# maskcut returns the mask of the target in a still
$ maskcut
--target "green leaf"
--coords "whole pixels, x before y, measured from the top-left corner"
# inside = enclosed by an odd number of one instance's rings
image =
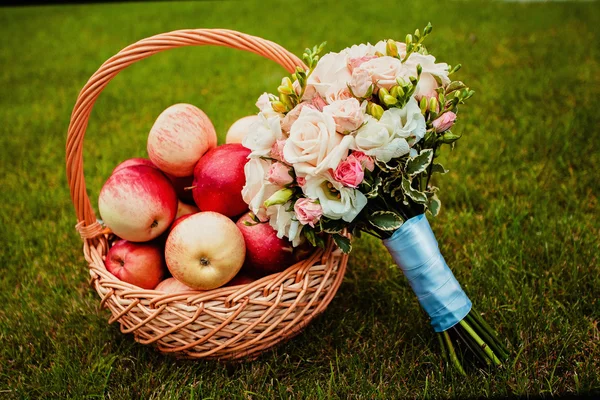
[[[385,231],[393,231],[397,229],[402,225],[403,221],[397,214],[391,211],[377,211],[372,213],[368,220],[370,224],[379,229]]]
[[[446,170],[443,166],[443,165],[438,163],[434,163],[432,166],[432,173],[436,173],[445,174],[450,170]]]
[[[322,218],[320,221],[321,221],[321,228],[324,232],[332,234],[333,233],[339,233],[348,225],[342,220],[335,220]]]
[[[438,215],[441,207],[441,202],[439,198],[438,199],[437,194],[435,194],[429,198],[428,210],[434,217]]]
[[[349,254],[351,252],[352,248],[351,241],[346,237],[339,234],[333,234],[332,236],[336,244],[345,254]]]
[[[405,165],[405,173],[412,177],[416,175],[425,171],[431,162],[433,158],[433,149],[423,149],[416,157],[408,159]]]
[[[404,177],[402,180],[402,187],[406,196],[407,196],[417,203],[422,204],[427,204],[427,198],[426,194],[415,189],[411,185],[411,181]]]
[[[305,237],[313,246],[317,246],[315,234],[314,230],[310,229],[303,229],[303,233]]]
[[[457,135],[448,130],[438,139],[441,143],[448,144],[454,143],[456,141],[461,138],[462,135]]]

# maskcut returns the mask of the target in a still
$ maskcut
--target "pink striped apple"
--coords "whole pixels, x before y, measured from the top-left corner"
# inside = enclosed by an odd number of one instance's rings
[[[175,218],[178,202],[175,192],[168,178],[157,169],[141,165],[120,169],[108,179],[101,190],[98,204],[101,217],[108,228],[120,238],[135,242],[142,242],[151,240],[157,237],[169,227]]]
[[[144,289],[154,289],[164,277],[166,270],[162,248],[161,246],[155,243],[136,243],[123,240],[119,240],[110,249],[105,260],[105,265],[108,271],[121,280]]]
[[[217,136],[213,125],[205,113],[195,106],[188,104],[175,104],[162,112],[152,127],[148,137],[147,149],[150,160],[162,171],[174,177],[186,177],[192,175],[195,165],[205,152],[217,146]]]
[[[167,279],[166,279],[159,283],[154,290],[159,291],[167,293],[176,293],[188,291],[191,291],[195,290],[191,288],[172,277]]]
[[[143,165],[155,168],[157,167],[148,159],[144,158],[132,158],[124,161],[117,165],[112,172],[112,174],[113,174],[122,169],[125,168],[133,166]]]

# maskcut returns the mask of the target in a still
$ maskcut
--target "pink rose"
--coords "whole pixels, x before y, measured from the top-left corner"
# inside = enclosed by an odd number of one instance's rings
[[[325,100],[319,95],[317,93],[311,100],[311,104],[319,111],[323,111],[323,109],[327,104]]]
[[[367,94],[373,83],[371,77],[366,69],[356,68],[353,72],[350,81],[348,85],[354,95],[360,98],[364,98]]]
[[[267,176],[268,181],[276,185],[280,186],[284,186],[289,184],[293,182],[293,178],[290,174],[290,169],[285,165],[279,162],[274,162],[270,167]]]
[[[443,114],[435,120],[434,120],[432,124],[437,133],[444,132],[452,127],[456,119],[456,114],[452,112],[446,112]]]
[[[377,58],[377,56],[373,55],[366,55],[361,57],[349,58],[348,61],[348,68],[352,71],[356,68],[358,67],[365,62],[375,58]]]
[[[347,158],[354,158],[360,163],[363,168],[368,170],[372,172],[374,169],[374,162],[373,158],[360,151],[355,151]]]
[[[303,226],[307,224],[314,228],[315,225],[320,219],[323,214],[322,208],[320,204],[308,198],[301,198],[295,202],[294,209],[295,213],[298,220]]]
[[[283,149],[286,141],[287,140],[283,139],[281,140],[277,140],[273,145],[270,152],[271,157],[277,160],[284,161],[283,154]]]
[[[364,172],[360,162],[354,157],[348,157],[347,159],[341,162],[335,170],[333,174],[333,178],[337,181],[341,183],[345,186],[355,188],[363,181],[364,177]]]
[[[342,134],[350,133],[358,129],[364,121],[365,113],[359,102],[356,98],[349,98],[351,99],[337,100],[328,105],[323,108],[323,112],[328,113],[333,117],[336,125],[336,131]]]

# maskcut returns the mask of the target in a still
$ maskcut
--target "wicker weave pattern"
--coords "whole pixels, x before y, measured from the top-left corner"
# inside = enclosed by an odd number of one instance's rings
[[[101,307],[108,308],[112,314],[109,323],[119,321],[122,333],[133,333],[138,343],[155,345],[161,351],[183,357],[231,359],[256,356],[262,351],[296,334],[325,309],[335,294],[344,276],[347,259],[330,241],[324,250],[318,250],[307,259],[292,266],[280,273],[268,276],[247,285],[221,288],[203,292],[194,291],[171,294],[142,289],[119,280],[106,270],[103,260],[109,249],[111,238],[97,221],[86,191],[82,158],[83,140],[93,105],[103,89],[120,71],[135,62],[167,49],[196,45],[219,45],[253,52],[277,62],[290,72],[294,72],[296,66],[306,67],[298,58],[277,44],[263,39],[233,31],[217,29],[178,30],[147,38],[127,47],[105,62],[89,80],[80,93],[72,113],[67,138],[67,174],[72,199],[79,223],[75,226],[84,241],[83,251],[90,268],[91,283],[101,298]]]

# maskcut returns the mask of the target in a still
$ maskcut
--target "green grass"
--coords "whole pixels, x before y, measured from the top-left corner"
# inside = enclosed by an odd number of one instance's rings
[[[358,2],[344,6],[333,3],[299,2],[289,3],[203,2],[0,8],[0,311],[0,398],[291,398],[332,398],[465,397],[583,393],[600,389],[600,229],[599,217],[600,114],[600,8],[597,3],[416,3],[401,6],[391,1]],[[431,222],[447,261],[477,307],[511,345],[512,359],[505,369],[471,370],[467,379],[441,365],[436,339],[405,280],[375,238],[357,241],[344,282],[328,310],[301,335],[252,362],[227,365],[204,361],[177,361],[138,344],[106,323],[108,311],[98,310],[99,298],[87,284],[88,274],[74,226],[76,222],[65,177],[64,144],[70,113],[80,88],[103,61],[128,44],[155,33],[191,27],[228,27],[274,40],[299,55],[305,47],[328,40],[328,49],[337,50],[355,43],[391,37],[399,38],[431,20],[435,30],[427,45],[441,61],[464,64],[459,74],[477,93],[461,111],[459,132],[465,134],[454,152],[443,155],[451,172],[436,182],[442,189],[443,213]],[[85,144],[85,175],[93,203],[113,167],[124,158],[145,155],[145,138],[155,118],[167,105],[189,101],[207,111],[223,140],[228,125],[240,117],[255,112],[253,104],[260,92],[275,89],[284,71],[272,62],[233,50],[207,47],[179,49],[158,55],[124,70],[103,92],[93,112]]]

